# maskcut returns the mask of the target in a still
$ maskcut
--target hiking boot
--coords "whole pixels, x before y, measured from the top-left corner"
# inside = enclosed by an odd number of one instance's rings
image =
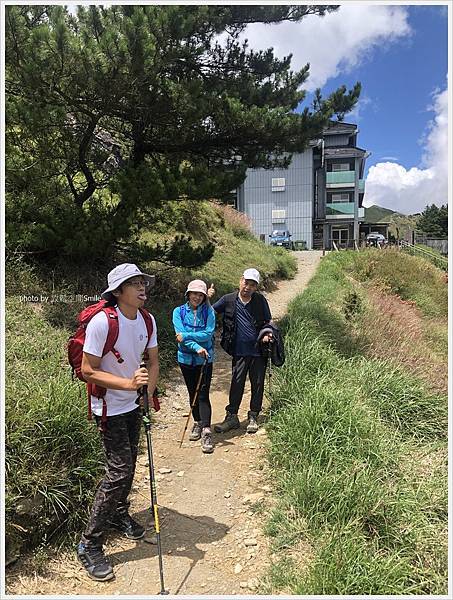
[[[224,421],[222,423],[215,425],[214,430],[219,433],[224,433],[232,429],[237,429],[240,427],[240,423],[237,414],[230,413],[227,411]]]
[[[202,430],[201,423],[196,421],[195,421],[191,432],[189,435],[189,440],[194,441],[198,441],[201,437]]]
[[[77,550],[77,557],[86,570],[89,577],[96,581],[108,581],[114,577],[113,569],[111,564],[104,554],[102,547],[90,547],[80,543]]]
[[[247,433],[255,433],[259,430],[259,426],[257,422],[258,414],[250,411],[248,414],[248,420],[246,429]]]
[[[205,453],[212,453],[214,449],[214,446],[212,440],[212,436],[210,428],[206,428],[202,430],[201,438],[201,442],[202,452]]]
[[[135,540],[139,539],[143,537],[145,533],[145,529],[138,523],[127,513],[118,513],[109,523],[112,528],[124,534],[128,539]]]

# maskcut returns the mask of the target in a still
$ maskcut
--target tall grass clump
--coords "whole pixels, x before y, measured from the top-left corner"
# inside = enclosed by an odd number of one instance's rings
[[[429,468],[434,456],[445,456],[447,422],[446,397],[435,394],[401,365],[367,356],[360,334],[360,325],[366,317],[367,289],[358,285],[352,274],[379,271],[381,278],[387,269],[374,263],[386,254],[344,252],[326,257],[305,292],[292,303],[285,323],[286,363],[275,375],[268,428],[270,439],[269,460],[277,482],[279,500],[266,528],[278,553],[281,548],[291,557],[284,575],[278,575],[281,556],[269,576],[270,589],[296,594],[352,595],[359,594],[443,594],[447,586],[446,481],[445,460],[440,458],[436,469]],[[307,560],[295,560],[301,544],[309,549]],[[419,455],[419,468],[413,469],[413,455]]]
[[[445,282],[444,273],[430,262],[422,257],[413,256],[389,247],[384,251],[370,249],[357,253],[348,253],[337,261],[344,263],[345,270],[353,275],[357,280],[380,285],[383,290],[397,295],[403,300],[413,301],[426,317],[445,317],[448,312],[448,288]]]
[[[66,332],[50,326],[35,309],[17,299],[8,299],[6,305],[7,316],[6,341],[6,459],[5,463],[6,479],[5,509],[7,550],[24,544],[32,546],[45,540],[59,541],[62,536],[73,533],[81,526],[96,483],[99,477],[102,458],[96,427],[87,421],[87,403],[85,390],[72,383],[68,368],[62,362],[62,351],[67,338]]]

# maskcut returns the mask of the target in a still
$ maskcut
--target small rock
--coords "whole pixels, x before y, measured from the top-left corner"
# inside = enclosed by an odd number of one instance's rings
[[[206,587],[206,584],[205,583],[201,583],[200,585],[199,583],[200,587]]]
[[[260,489],[266,492],[272,492],[272,487],[269,485],[262,485]]]
[[[180,552],[187,550],[185,549],[187,548],[183,546],[181,547],[177,547],[177,551]]]
[[[159,454],[159,458],[165,458],[165,455],[161,454]]]
[[[257,546],[258,543],[256,539],[252,538],[247,538],[249,539],[245,539],[244,542],[246,547]]]
[[[236,564],[234,568],[234,572],[235,574],[239,574],[243,569],[242,565],[238,563],[239,564]]]
[[[261,428],[254,434],[258,436],[262,436],[266,435],[266,433],[265,429]]]
[[[256,493],[248,494],[243,497],[242,499],[242,503],[245,504],[251,503],[252,504],[261,500],[264,498],[263,494],[259,492]]]
[[[225,451],[223,452],[229,452],[229,449],[227,448],[223,450]]]
[[[231,497],[231,493],[229,491],[225,493],[224,496],[225,498],[229,498]]]
[[[240,584],[239,584],[242,589],[243,587],[243,589],[248,587],[248,582],[246,581],[241,581]]]
[[[182,488],[183,493],[184,492],[187,492],[188,490],[188,488],[184,488],[186,487]]]
[[[145,542],[152,545],[157,545],[157,536],[155,535],[153,536],[149,536],[144,538],[144,542]]]
[[[183,419],[184,417],[188,417],[190,415],[188,414],[190,413],[186,412],[182,414]]]
[[[161,467],[163,468],[159,468],[158,471],[161,474],[168,474],[172,472],[173,471],[169,468]]]
[[[177,473],[178,478],[179,477],[183,477],[185,472],[183,471],[181,471]]]
[[[259,583],[258,579],[254,578],[252,578],[248,580],[247,585],[248,588],[253,590],[257,588],[259,584]]]

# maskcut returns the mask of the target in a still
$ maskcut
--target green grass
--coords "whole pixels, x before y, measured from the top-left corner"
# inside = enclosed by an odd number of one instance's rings
[[[445,594],[447,587],[447,482],[446,461],[447,397],[433,393],[401,365],[367,356],[361,337],[361,325],[366,319],[366,287],[358,287],[356,282],[379,283],[386,289],[404,291],[406,298],[416,302],[425,315],[443,314],[444,287],[436,270],[405,254],[367,251],[362,253],[344,252],[326,257],[305,292],[292,303],[285,323],[287,362],[275,375],[268,429],[271,443],[269,457],[277,484],[278,503],[266,526],[278,556],[268,578],[267,590],[298,594]],[[308,560],[300,562],[290,553],[302,544],[310,549]],[[290,554],[283,573],[281,566],[282,555]]]

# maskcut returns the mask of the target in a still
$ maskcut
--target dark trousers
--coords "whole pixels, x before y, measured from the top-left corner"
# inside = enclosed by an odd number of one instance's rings
[[[229,403],[225,410],[236,415],[242,400],[246,379],[248,373],[251,384],[251,391],[250,412],[259,413],[262,407],[267,359],[261,356],[256,357],[252,356],[234,356],[232,362],[232,377],[229,395]]]
[[[100,433],[106,460],[104,478],[99,484],[86,528],[81,540],[85,545],[101,547],[104,542],[104,533],[108,526],[108,522],[119,512],[127,511],[129,505],[128,498],[134,477],[140,433],[141,419],[141,409],[137,409],[124,414],[107,417],[105,431]],[[96,416],[98,426],[101,418]]]
[[[212,376],[213,363],[209,363],[205,366],[200,387],[198,398],[192,408],[192,413],[194,421],[201,422],[201,427],[210,427],[211,423],[211,416],[212,412],[209,395]],[[192,366],[179,363],[180,368],[184,378],[189,394],[189,400],[192,404],[201,370],[203,365]]]

